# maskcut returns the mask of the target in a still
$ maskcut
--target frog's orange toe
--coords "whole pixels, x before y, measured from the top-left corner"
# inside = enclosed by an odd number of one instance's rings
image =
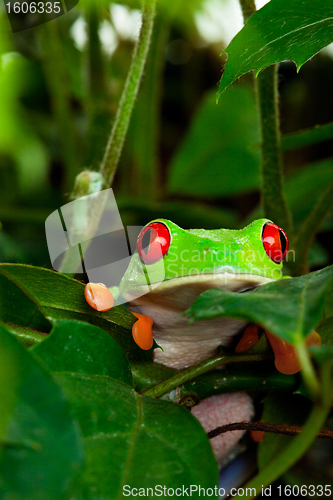
[[[85,297],[89,305],[93,308],[98,311],[106,311],[112,308],[114,304],[114,299],[112,294],[108,288],[104,284],[100,283],[88,283],[85,287]]]
[[[149,350],[153,345],[153,334],[152,330],[153,320],[148,316],[137,313],[132,313],[139,319],[134,324],[132,328],[132,335],[135,342],[141,349],[145,350]]]
[[[287,375],[294,374],[300,371],[301,367],[298,356],[296,348],[290,344],[277,337],[271,333],[267,331],[265,331],[267,337],[274,352],[275,360],[275,365],[278,371],[282,373]],[[321,339],[319,334],[314,330],[305,340],[306,347],[313,346],[311,345],[320,346],[321,344]]]
[[[258,329],[257,325],[252,324],[246,328],[243,334],[243,335],[235,349],[236,354],[237,353],[241,353],[247,350],[257,343],[259,339]]]
[[[290,375],[299,372],[301,368],[297,353],[297,351],[295,347],[279,338],[267,331],[265,331],[267,337],[273,350],[275,359],[275,365],[278,371],[284,374]]]

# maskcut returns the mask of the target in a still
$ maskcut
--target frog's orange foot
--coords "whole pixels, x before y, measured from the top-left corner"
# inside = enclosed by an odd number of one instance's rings
[[[88,283],[85,287],[85,296],[86,300],[91,307],[98,311],[106,311],[112,308],[114,304],[114,299],[112,294],[108,288],[104,284],[100,283]]]
[[[265,431],[257,430],[250,430],[250,435],[252,440],[257,443],[261,442],[264,439],[265,435]],[[261,423],[261,421],[258,421],[258,423]]]
[[[148,316],[142,314],[136,313],[132,313],[139,319],[134,324],[132,328],[132,335],[135,342],[141,349],[145,350],[149,350],[153,345],[153,334],[152,330],[153,320]]]
[[[286,342],[267,331],[265,331],[267,337],[273,350],[275,359],[275,365],[278,371],[284,374],[294,374],[300,371],[301,367],[296,348],[292,345]],[[319,346],[321,343],[321,339],[319,335],[316,331],[312,331],[305,340],[305,346],[308,347],[315,345]]]
[[[259,327],[254,324],[250,324],[245,330],[238,344],[235,349],[236,354],[237,353],[241,353],[247,350],[257,343],[259,339],[258,329]]]
[[[292,345],[279,338],[265,329],[265,333],[274,353],[275,362],[275,366],[279,372],[290,375],[299,372],[301,368],[296,348]],[[242,353],[254,345],[259,340],[258,329],[259,327],[255,325],[250,325],[245,331],[235,350],[238,353]],[[306,338],[305,343],[306,347],[314,345],[319,346],[321,343],[321,338],[317,332],[314,331]]]

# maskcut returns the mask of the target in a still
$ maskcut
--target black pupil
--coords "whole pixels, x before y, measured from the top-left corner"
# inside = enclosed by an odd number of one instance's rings
[[[283,255],[286,249],[287,243],[285,236],[281,230],[279,230],[279,232],[281,247],[282,255]]]
[[[151,229],[149,228],[145,233],[141,241],[143,251],[144,249],[148,249],[147,250],[145,253],[147,254],[149,250],[149,246],[151,237]]]

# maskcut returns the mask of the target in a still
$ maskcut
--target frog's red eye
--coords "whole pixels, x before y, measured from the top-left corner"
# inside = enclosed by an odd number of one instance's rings
[[[142,229],[137,239],[137,250],[141,260],[146,264],[152,264],[162,258],[167,252],[169,248],[171,239],[169,230],[168,230],[167,226],[160,222],[156,222],[148,225]]]
[[[262,240],[264,248],[267,254],[274,262],[278,264],[282,261],[285,256],[289,246],[289,244],[287,236],[283,229],[276,225],[269,222],[264,225],[262,233]]]

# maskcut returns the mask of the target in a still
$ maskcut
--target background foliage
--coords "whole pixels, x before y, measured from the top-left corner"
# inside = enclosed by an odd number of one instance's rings
[[[287,335],[283,317],[276,324],[295,345],[306,332],[301,325],[319,326],[325,348],[313,350],[318,374],[305,370],[303,383],[296,377],[279,377],[265,360],[259,375],[252,363],[236,370],[232,363],[226,372],[227,384],[206,373],[192,385],[191,379],[203,372],[193,372],[181,381],[176,371],[152,365],[151,355],[138,352],[131,338],[132,315],[121,307],[104,315],[92,311],[84,302],[82,284],[46,270],[7,264],[18,263],[50,268],[43,223],[49,214],[69,201],[76,175],[83,169],[99,170],[131,61],[140,3],[135,0],[115,4],[105,0],[81,0],[76,8],[55,21],[13,35],[2,6],[0,18],[0,227],[0,267],[1,363],[0,373],[3,407],[0,418],[1,445],[1,497],[36,498],[121,498],[121,485],[130,479],[133,486],[154,486],[153,481],[175,487],[181,484],[200,484],[207,487],[217,485],[217,468],[204,432],[185,409],[173,404],[176,386],[184,396],[197,390],[199,399],[212,394],[212,386],[219,392],[249,388],[250,373],[258,407],[264,406],[263,418],[270,421],[303,424],[308,413],[308,397],[327,412],[311,413],[302,438],[268,436],[259,447],[259,479],[268,484],[287,470],[285,458],[303,455],[327,417],[329,401],[316,402],[317,383],[327,400],[330,394],[329,380],[332,322],[331,269],[296,281],[283,294],[290,294],[289,303],[302,312],[299,330],[292,325],[292,309]],[[226,51],[230,56],[220,85],[221,99],[215,104],[221,72],[221,52],[232,37],[222,19],[234,16],[237,0],[159,1],[153,37],[140,90],[113,185],[124,225],[143,225],[155,217],[169,218],[183,227],[238,228],[263,214],[260,193],[261,132],[252,77],[248,72],[291,57],[299,66],[332,40],[330,18],[332,7],[328,0],[317,0],[319,10],[309,1],[273,0],[252,18]],[[292,215],[293,229],[290,236],[303,264],[298,270],[290,265],[289,272],[314,271],[332,263],[333,212],[331,208],[333,113],[333,58],[326,48],[297,71],[293,62],[281,62],[278,73],[279,107],[286,201]],[[323,457],[332,451],[331,444],[316,445],[283,479],[291,484],[318,484],[333,482]],[[193,317],[222,314],[218,297],[201,298],[190,311]],[[299,24],[285,27],[286,46],[277,40],[284,19],[276,11],[299,14]],[[271,390],[289,391],[281,397],[263,397],[263,378]],[[32,479],[43,468],[43,475],[38,497]],[[263,288],[248,299],[265,300],[271,289]],[[244,59],[244,40],[254,59]],[[315,207],[323,207],[316,220],[310,219]],[[33,349],[27,352],[9,332]],[[224,353],[214,363],[224,364],[228,355]],[[242,305],[237,297],[228,312]],[[170,376],[177,377],[166,387],[162,382]],[[281,450],[280,461],[275,462],[274,449]],[[305,301],[295,290],[302,290],[308,290]],[[275,19],[268,33],[265,19]],[[264,46],[260,62],[254,55]],[[319,230],[306,258],[317,225]],[[51,459],[58,452],[63,454],[60,461]],[[240,82],[227,86],[240,75]],[[214,298],[215,311],[208,310]],[[294,40],[287,33],[297,31]],[[160,392],[151,392],[158,383]],[[289,394],[297,389],[299,396]]]

